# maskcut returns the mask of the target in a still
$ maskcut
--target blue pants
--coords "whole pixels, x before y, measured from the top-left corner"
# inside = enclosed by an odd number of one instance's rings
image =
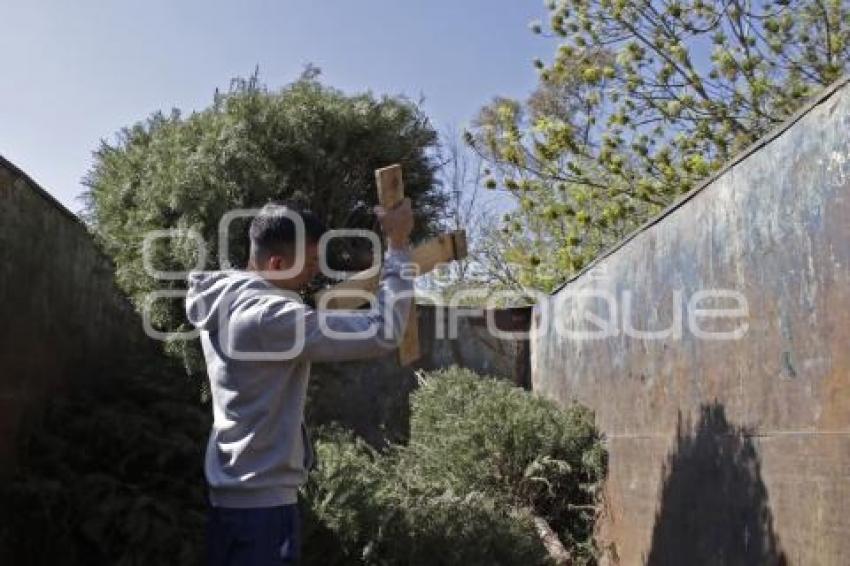
[[[301,525],[297,504],[273,507],[245,509],[210,507],[208,515],[206,550],[208,566],[276,566],[297,564],[300,558]]]

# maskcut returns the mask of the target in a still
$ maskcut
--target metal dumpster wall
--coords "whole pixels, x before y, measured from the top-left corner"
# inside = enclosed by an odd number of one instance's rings
[[[127,299],[115,287],[112,263],[98,250],[83,223],[12,164],[0,157],[0,475],[8,469],[14,457],[14,448],[22,415],[46,395],[56,393],[64,388],[84,386],[85,377],[106,369],[113,362],[126,359],[128,355],[154,351],[154,344],[145,337],[140,320]]]
[[[607,511],[600,537],[611,544],[609,560],[625,564],[824,564],[850,564],[850,360],[850,98],[846,79],[699,190],[695,191],[537,307],[531,356],[533,389],[566,403],[575,398],[593,408],[608,439],[610,454]],[[703,318],[696,309],[730,307],[730,299],[693,302],[701,291],[716,289],[741,293],[746,300],[747,316],[739,320]],[[569,331],[601,327],[581,320],[584,313],[592,312],[613,324],[604,338],[580,339]],[[741,339],[711,340],[697,335],[702,330],[730,330],[745,323],[748,329]],[[669,328],[676,312],[682,316],[681,334],[654,339],[628,329],[656,330]]]

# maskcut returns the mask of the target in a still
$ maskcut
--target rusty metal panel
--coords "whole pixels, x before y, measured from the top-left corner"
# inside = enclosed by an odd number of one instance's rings
[[[534,389],[565,402],[575,399],[592,406],[607,437],[612,461],[602,539],[609,544],[608,561],[626,564],[745,563],[850,564],[850,359],[850,88],[841,83],[765,142],[619,246],[536,308],[532,347],[532,380]],[[703,309],[727,309],[724,318],[707,317]],[[601,330],[601,337],[580,336],[579,331]],[[731,333],[725,340],[709,333]],[[586,319],[588,312],[598,317],[595,323]]]
[[[148,340],[143,332],[140,318],[115,285],[112,264],[98,249],[83,223],[16,167],[0,156],[0,322],[0,476],[9,470],[14,459],[14,448],[22,416],[27,409],[38,407],[43,399],[67,387],[80,387],[90,378],[117,360],[158,350],[160,346]]]

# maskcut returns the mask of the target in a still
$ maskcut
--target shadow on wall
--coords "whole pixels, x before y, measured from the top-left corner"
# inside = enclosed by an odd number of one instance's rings
[[[767,490],[762,480],[760,459],[753,443],[749,429],[732,425],[727,421],[723,405],[716,402],[701,406],[699,422],[693,427],[679,419],[676,451],[669,456],[664,468],[664,481],[649,554],[646,563],[651,566],[706,565],[786,565],[787,560],[774,531]]]

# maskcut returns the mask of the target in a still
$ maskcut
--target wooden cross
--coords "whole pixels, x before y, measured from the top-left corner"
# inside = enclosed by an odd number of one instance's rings
[[[411,252],[411,261],[418,275],[428,273],[439,264],[464,258],[467,254],[467,246],[465,232],[461,230],[440,235],[417,246]],[[404,197],[401,165],[392,165],[375,171],[379,203],[389,209],[399,204]],[[399,347],[399,361],[402,366],[409,365],[420,357],[418,333],[418,316],[414,299],[412,304],[404,335]],[[378,288],[379,275],[363,276],[362,272],[318,294],[317,300],[321,302],[322,296],[335,291],[365,291],[373,294]],[[359,296],[331,296],[326,302],[326,307],[334,309],[355,309],[369,301]]]

